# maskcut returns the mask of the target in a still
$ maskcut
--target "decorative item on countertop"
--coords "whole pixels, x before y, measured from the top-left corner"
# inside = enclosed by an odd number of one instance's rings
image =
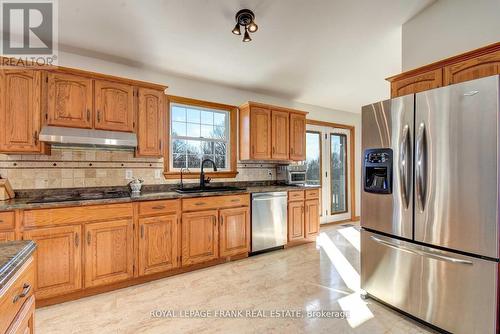
[[[0,175],[0,201],[2,201],[10,199],[15,197],[15,193],[8,179],[3,179]]]
[[[142,185],[144,181],[140,179],[136,179],[134,178],[133,180],[129,182],[129,186],[132,192],[132,196],[137,195],[139,195],[141,191]]]

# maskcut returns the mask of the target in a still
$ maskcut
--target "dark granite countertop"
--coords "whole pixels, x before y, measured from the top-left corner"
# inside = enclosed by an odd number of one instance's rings
[[[0,243],[0,291],[12,276],[13,277],[35,250],[36,244],[32,241],[9,241]]]
[[[283,185],[260,183],[250,183],[236,182],[229,185],[245,188],[244,190],[239,190],[216,192],[208,192],[181,194],[174,191],[174,186],[170,185],[156,186],[145,186],[139,196],[105,199],[89,199],[73,201],[67,201],[44,203],[30,203],[35,195],[33,193],[46,193],[59,193],[70,190],[55,189],[45,190],[24,191],[20,192],[21,196],[5,201],[0,201],[0,211],[5,211],[17,209],[30,209],[53,208],[87,205],[122,203],[141,201],[169,199],[190,198],[214,196],[229,195],[251,193],[285,191],[320,188],[320,186],[313,186]],[[88,188],[93,190],[100,189],[110,189],[108,188]],[[121,187],[122,190],[127,188]]]

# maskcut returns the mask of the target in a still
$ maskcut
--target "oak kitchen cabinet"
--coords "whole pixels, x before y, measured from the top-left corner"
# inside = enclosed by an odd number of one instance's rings
[[[253,102],[249,102],[240,107],[239,116],[239,151],[241,160],[266,160],[289,161],[300,161],[305,159],[306,116],[307,113],[291,109],[274,106]]]
[[[71,225],[69,226],[53,227],[30,230],[23,233],[23,239],[28,240],[33,240],[37,245],[37,250],[35,254],[35,272],[36,278],[35,291],[36,297],[41,299],[64,294],[76,291],[82,288],[82,279],[81,274],[82,270],[81,225]]]
[[[306,189],[308,190],[288,191],[288,239],[291,243],[307,241],[314,241],[319,232],[320,224],[320,216],[319,189]]]
[[[0,242],[6,241],[10,241],[15,239],[15,235],[14,231],[15,227],[15,223],[14,212],[0,212]]]
[[[38,137],[41,127],[41,101],[42,87],[41,82],[42,72],[35,70],[0,70],[0,151],[7,153],[42,153],[45,148],[39,141]]]
[[[64,73],[50,72],[47,76],[48,92],[46,118],[47,124],[53,126],[60,126],[82,128],[92,128],[94,111],[93,106],[93,84],[92,79],[85,77]]]
[[[134,88],[130,85],[111,81],[99,80],[94,80],[95,100],[95,128],[101,130],[133,132],[135,126],[134,113]]]
[[[138,148],[135,156],[152,156],[161,157],[163,154],[163,136],[165,105],[165,96],[163,92],[145,88],[138,88],[138,129],[137,133],[138,137]]]
[[[219,238],[220,246],[220,257],[237,255],[250,251],[249,247],[250,235],[250,211],[248,207],[241,208],[221,209],[219,214],[220,228],[220,234]]]
[[[180,215],[179,217],[180,204],[180,200],[165,200],[157,201],[143,202],[139,203],[139,217],[138,222],[139,230],[138,253],[138,272],[140,276],[171,270],[180,266],[179,254],[180,238]]]
[[[94,223],[85,224],[85,236],[86,240],[85,245],[85,287],[91,287],[108,284],[125,280],[132,278],[134,274],[133,237],[133,224],[131,219],[120,219]]]
[[[386,79],[391,83],[391,97],[396,97],[416,93],[427,90],[493,75],[500,74],[500,42],[458,55],[415,69],[390,77]]]
[[[183,213],[182,218],[182,265],[185,266],[217,259],[219,256],[218,242],[219,244],[218,217],[218,210],[208,210],[189,213]]]

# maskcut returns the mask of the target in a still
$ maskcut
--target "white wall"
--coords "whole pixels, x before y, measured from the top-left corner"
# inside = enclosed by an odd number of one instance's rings
[[[361,115],[359,114],[303,104],[292,101],[216,84],[153,71],[149,69],[126,65],[116,62],[102,60],[97,58],[82,56],[76,54],[59,51],[59,66],[75,68],[124,77],[167,85],[169,94],[234,105],[239,105],[247,101],[253,101],[293,108],[309,112],[308,119],[332,122],[348,125],[354,125],[356,129],[355,165],[356,175],[356,215],[359,216],[361,167],[360,149],[361,139]]]
[[[418,67],[452,56],[500,41],[500,0],[438,0],[436,3],[427,8],[402,26],[402,66],[404,71]]]

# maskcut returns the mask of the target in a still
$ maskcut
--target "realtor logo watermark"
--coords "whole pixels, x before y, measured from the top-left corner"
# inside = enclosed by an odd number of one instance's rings
[[[57,45],[58,37],[57,0],[33,0],[29,1],[13,0],[1,0],[0,2],[2,23],[1,24],[2,31],[1,38],[2,55],[12,59],[9,61],[3,58],[1,66],[15,65],[13,61],[17,63],[22,62],[27,66],[36,66],[57,65]]]

